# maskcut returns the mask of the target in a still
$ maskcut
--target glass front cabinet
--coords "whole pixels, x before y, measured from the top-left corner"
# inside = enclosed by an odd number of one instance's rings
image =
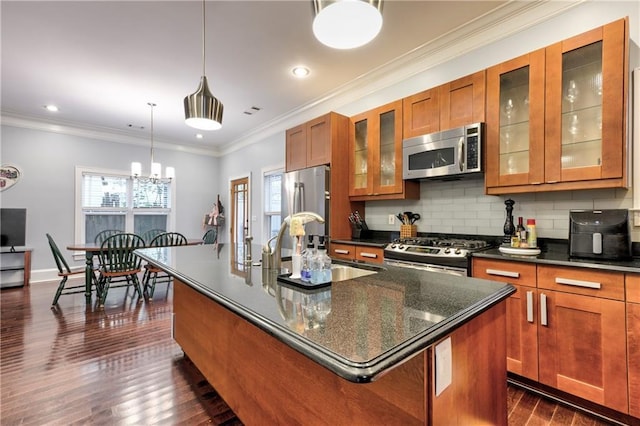
[[[402,99],[352,117],[351,116],[350,151],[349,195],[352,200],[419,198],[419,186],[417,182],[403,181],[402,176]]]
[[[622,19],[577,36],[489,68],[487,72],[486,180],[487,194],[493,194],[598,188],[627,187],[626,103],[628,88],[628,22]]]

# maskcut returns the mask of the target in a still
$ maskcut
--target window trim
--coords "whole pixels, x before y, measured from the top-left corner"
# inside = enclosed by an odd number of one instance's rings
[[[265,180],[268,175],[277,174],[281,174],[283,178],[286,173],[284,164],[278,164],[280,165],[269,166],[261,169],[261,190],[260,194],[262,218],[261,222],[262,226],[261,239],[261,244],[263,245],[267,243],[270,237],[269,234],[269,220],[268,220],[271,215],[267,215],[265,208],[266,198],[265,189]],[[281,209],[279,213],[282,220],[282,213]]]
[[[85,240],[85,229],[83,217],[84,217],[82,203],[82,192],[83,174],[87,174],[118,176],[130,178],[130,173],[127,171],[81,166],[75,166],[74,225],[74,240],[75,244],[82,244]],[[170,187],[170,197],[171,201],[169,209],[167,225],[169,230],[176,229],[176,178],[173,178]],[[132,199],[132,193],[128,192],[127,208],[119,209],[126,214],[127,232],[133,232],[133,219],[134,211]],[[143,213],[152,214],[165,209],[149,208],[145,208]],[[75,259],[84,258],[84,253],[77,252],[73,255]],[[97,207],[93,209],[97,212],[102,210],[107,211],[111,211],[116,210],[105,208]],[[131,226],[131,230],[127,229]]]

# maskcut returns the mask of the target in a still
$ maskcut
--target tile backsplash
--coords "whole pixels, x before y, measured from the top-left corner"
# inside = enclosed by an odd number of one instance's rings
[[[429,181],[421,182],[421,200],[383,201],[371,201],[366,203],[366,221],[371,229],[386,231],[399,231],[400,223],[396,218],[394,225],[389,225],[389,215],[395,216],[398,212],[410,211],[420,213],[422,219],[416,222],[418,232],[428,232],[502,236],[506,215],[504,201],[510,198],[515,201],[513,213],[515,222],[520,215],[525,219],[535,218],[538,237],[568,239],[569,211],[575,209],[629,209],[633,207],[632,190],[618,189],[586,190],[520,194],[505,196],[485,195],[484,190],[484,180],[478,179],[445,182],[439,181]],[[640,228],[632,227],[632,241],[640,242]]]

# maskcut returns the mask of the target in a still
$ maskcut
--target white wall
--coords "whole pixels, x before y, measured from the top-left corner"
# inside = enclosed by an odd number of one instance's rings
[[[16,185],[0,193],[1,207],[27,207],[27,245],[33,248],[32,261],[33,279],[37,282],[39,270],[56,269],[45,235],[50,233],[62,249],[74,241],[74,218],[75,206],[74,191],[76,166],[115,170],[121,170],[128,175],[130,168],[130,162],[135,160],[143,162],[143,170],[148,171],[149,151],[147,147],[102,141],[88,138],[8,126],[2,126],[1,133],[0,159],[2,163],[16,165],[22,170],[23,177]],[[219,182],[218,158],[164,150],[156,148],[155,158],[165,166],[172,165],[176,170],[176,230],[191,238],[202,238],[202,217],[210,210],[218,192]],[[84,261],[73,261],[69,252],[65,254],[72,265],[82,265]]]

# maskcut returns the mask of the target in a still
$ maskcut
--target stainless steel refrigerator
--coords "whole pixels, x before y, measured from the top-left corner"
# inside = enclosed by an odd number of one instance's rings
[[[308,211],[316,213],[325,219],[325,223],[310,222],[305,225],[305,231],[306,235],[329,235],[330,176],[330,168],[327,166],[320,166],[286,173],[283,178],[282,187],[282,203],[281,210],[283,219],[292,214],[304,211]],[[292,248],[292,239],[288,238],[289,234],[288,229],[281,245],[285,248]],[[305,247],[307,240],[305,236]]]

